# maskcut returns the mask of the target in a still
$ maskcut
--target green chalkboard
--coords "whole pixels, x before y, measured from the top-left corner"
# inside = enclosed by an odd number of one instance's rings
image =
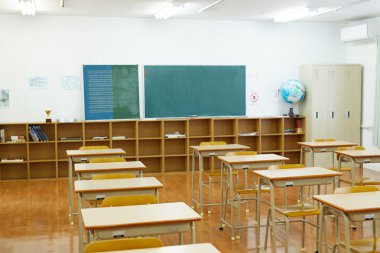
[[[153,66],[144,66],[145,100],[145,117],[149,118],[162,117],[187,117],[195,115],[200,116],[232,116],[245,115],[245,91],[246,83],[245,66]]]

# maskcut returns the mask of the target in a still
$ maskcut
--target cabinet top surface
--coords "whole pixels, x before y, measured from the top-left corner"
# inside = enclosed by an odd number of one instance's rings
[[[364,212],[372,212],[370,211],[379,212],[380,210],[380,191],[375,191],[373,192],[365,192],[342,194],[316,195],[312,198],[326,205],[337,209],[347,213]]]
[[[313,148],[318,148],[339,147],[347,147],[359,145],[357,143],[342,141],[335,141],[317,142],[312,141],[310,142],[298,142],[299,145],[305,146]]]
[[[212,253],[220,253],[220,251],[215,248],[211,243],[203,243],[199,244],[178,245],[174,246],[167,246],[156,248],[141,249],[127,250],[117,251],[113,251],[113,253],[179,253],[177,252],[186,253],[199,253],[203,252]]]
[[[152,225],[157,225],[171,223],[179,223],[195,221],[199,221],[203,218],[189,206],[182,202],[177,202],[173,203],[167,203],[144,205],[123,206],[117,207],[91,208],[81,209],[85,229],[97,229],[117,227],[130,227]]]
[[[335,171],[320,167],[307,167],[305,168],[285,169],[281,169],[261,170],[253,171],[253,173],[261,177],[271,180],[299,180],[311,178],[322,178],[340,176],[344,175],[340,172]]]
[[[75,171],[79,172],[92,171],[99,171],[124,170],[129,170],[127,169],[133,170],[140,169],[144,169],[147,167],[140,161],[128,161],[126,162],[121,162],[101,163],[77,163],[74,165]]]
[[[236,150],[240,150],[249,149],[249,147],[247,146],[242,145],[238,144],[229,144],[225,145],[216,145],[198,146],[191,146],[189,147],[199,152],[206,152],[211,151],[209,152],[216,151],[225,151],[229,150],[233,151]]]
[[[67,156],[73,156],[71,157],[80,156],[91,156],[110,155],[123,155],[127,153],[122,149],[118,148],[115,149],[103,149],[85,150],[66,150]]]
[[[116,179],[94,180],[78,180],[74,182],[75,192],[89,192],[106,191],[129,190],[135,190],[152,189],[163,188],[163,184],[154,177],[145,177],[143,178],[138,178]]]
[[[281,162],[289,160],[289,158],[274,154],[260,154],[256,155],[247,155],[227,156],[218,156],[218,159],[226,163],[231,164],[241,164],[258,163],[277,162]]]

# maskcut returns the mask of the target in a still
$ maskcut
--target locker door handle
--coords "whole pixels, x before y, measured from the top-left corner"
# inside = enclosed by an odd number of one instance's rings
[[[349,120],[350,116],[350,111],[347,111],[347,117]]]
[[[331,118],[334,119],[334,112],[331,112]]]
[[[318,119],[318,112],[315,112],[315,118]]]

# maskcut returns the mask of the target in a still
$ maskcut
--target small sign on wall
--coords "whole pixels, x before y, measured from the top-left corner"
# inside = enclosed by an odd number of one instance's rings
[[[61,82],[60,86],[62,90],[80,90],[80,85],[79,76],[62,76],[61,78]]]
[[[259,93],[256,91],[251,91],[249,94],[249,104],[253,105],[257,105],[259,102]]]
[[[0,108],[9,108],[9,90],[7,89],[0,89]]]
[[[29,78],[29,88],[34,89],[47,89],[48,87],[48,80],[47,76],[34,76]]]

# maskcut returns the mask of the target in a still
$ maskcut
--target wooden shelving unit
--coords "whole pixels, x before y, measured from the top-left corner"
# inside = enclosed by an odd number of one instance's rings
[[[229,143],[237,143],[248,146],[259,153],[273,153],[283,155],[290,158],[289,163],[299,163],[300,149],[297,142],[305,140],[305,118],[269,117],[258,118],[246,117],[233,117],[219,118],[201,117],[199,118],[176,118],[112,121],[100,121],[65,123],[0,123],[0,129],[5,129],[5,143],[0,143],[0,159],[11,159],[20,158],[24,160],[17,162],[0,162],[0,181],[60,178],[68,176],[66,150],[77,149],[82,146],[97,145],[105,145],[115,148],[121,148],[125,150],[127,160],[141,160],[147,167],[146,173],[159,173],[183,171],[190,171],[192,155],[189,146],[196,145],[205,141],[225,141]],[[29,126],[39,125],[48,137],[50,141],[40,142],[34,142],[28,133]],[[217,160],[212,158],[204,158],[204,169],[221,166]],[[21,143],[10,142],[13,135],[25,136],[26,141]],[[185,138],[165,138],[165,134],[172,134],[174,133],[184,134]],[[294,128],[296,120],[301,122],[303,127],[302,131],[297,133]],[[94,140],[93,137],[105,136],[106,140]],[[76,137],[80,140],[67,140],[68,137]]]

